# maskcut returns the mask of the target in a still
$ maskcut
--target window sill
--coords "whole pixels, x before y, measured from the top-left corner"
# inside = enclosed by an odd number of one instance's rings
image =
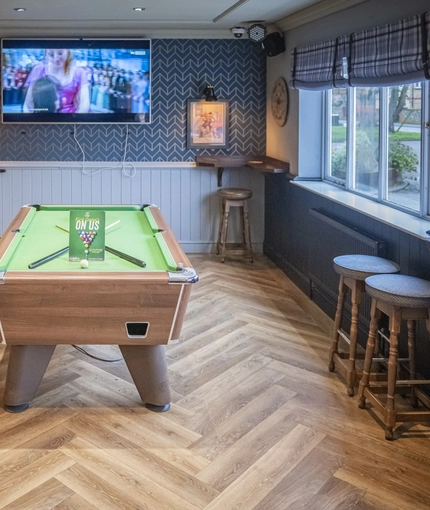
[[[430,229],[430,222],[426,220],[373,201],[346,191],[324,181],[290,181],[295,185],[317,194],[344,206],[357,211],[363,214],[416,237],[420,239],[428,241],[429,237],[425,232]]]

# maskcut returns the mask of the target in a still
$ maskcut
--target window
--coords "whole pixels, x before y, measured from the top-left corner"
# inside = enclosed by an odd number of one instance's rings
[[[325,153],[325,178],[342,185],[349,190],[417,215],[429,216],[428,197],[424,191],[427,186],[429,170],[428,145],[429,131],[426,121],[429,87],[427,82],[387,87],[358,87],[346,89],[334,89],[325,92],[326,102],[325,137],[324,141]]]

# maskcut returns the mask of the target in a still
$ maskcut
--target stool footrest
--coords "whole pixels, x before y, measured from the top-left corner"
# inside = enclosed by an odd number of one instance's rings
[[[430,380],[422,380],[419,379],[415,380],[398,380],[396,381],[396,385],[402,386],[415,385],[421,385],[430,384]]]
[[[235,256],[243,255],[247,255],[249,254],[249,250],[241,249],[233,249],[225,248],[227,249],[229,254],[232,255],[237,255]]]
[[[413,411],[397,412],[396,417],[397,421],[401,422],[428,421],[430,420],[430,411],[424,411],[420,410],[422,411]]]
[[[420,401],[427,407],[430,409],[430,399],[427,394],[424,393],[421,389],[417,388],[415,390],[415,394]]]
[[[371,373],[369,377],[370,381],[386,381],[387,379],[387,372],[374,372],[376,373]]]
[[[387,382],[376,382],[376,381],[368,387],[366,388],[370,395],[371,394],[377,395],[380,394],[386,394],[387,392]],[[396,388],[395,392],[399,393],[401,392],[400,388]]]
[[[337,360],[341,361],[344,360],[348,360],[349,358],[349,352],[343,351],[339,351],[335,353],[334,352],[334,356]]]
[[[396,382],[396,386],[403,386],[401,387],[410,386],[414,386],[421,385],[430,384],[430,381],[426,380],[397,380]],[[369,385],[370,390],[376,390],[376,388],[386,388],[389,382],[385,381],[373,381],[371,385]]]
[[[397,421],[409,421],[406,419],[401,419],[401,417],[409,416],[407,417],[415,416],[419,417],[423,416],[430,416],[430,402],[421,400],[419,393],[417,396],[421,403],[429,409],[429,411],[417,410],[405,411],[401,410],[396,412],[397,417]],[[380,412],[385,410],[385,404],[376,394],[380,392],[373,392],[366,388],[365,393],[367,398]]]
[[[388,363],[389,359],[390,358],[380,357],[374,357],[376,358],[372,358],[372,362],[381,363]],[[398,358],[397,361],[397,363],[407,363],[411,361],[410,358]]]
[[[350,344],[350,340],[349,335],[346,331],[342,329],[338,329],[337,332],[340,337],[349,345]]]

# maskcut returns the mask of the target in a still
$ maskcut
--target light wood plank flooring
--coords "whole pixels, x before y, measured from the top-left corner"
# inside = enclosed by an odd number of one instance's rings
[[[170,412],[161,415],[144,409],[123,362],[105,364],[85,356],[68,346],[58,346],[38,393],[29,410],[16,416],[0,410],[0,509],[29,510],[113,510],[122,509],[181,510],[280,510],[291,509],[428,510],[430,506],[430,427],[402,424],[400,440],[386,442],[381,424],[369,410],[358,410],[356,397],[350,399],[340,378],[326,370],[332,322],[262,255],[253,263],[228,261],[222,265],[215,256],[190,256],[200,275],[200,283],[195,284],[180,342],[166,347],[173,400]],[[117,347],[86,347],[89,352],[107,358],[120,357]],[[9,349],[0,351],[0,391],[2,396]]]

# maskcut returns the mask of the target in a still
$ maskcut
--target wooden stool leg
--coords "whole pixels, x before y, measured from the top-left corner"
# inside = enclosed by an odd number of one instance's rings
[[[226,199],[224,206],[223,226],[223,230],[221,240],[221,262],[225,262],[226,252],[226,246],[228,230],[228,224],[230,209],[230,202]]]
[[[246,200],[244,200],[243,203],[244,227],[243,225],[245,243],[248,253],[251,262],[253,262],[253,254],[251,242],[250,225],[249,220],[249,216],[248,205]]]
[[[245,249],[246,247],[246,243],[247,241],[245,231],[245,219],[244,215],[245,201],[242,201],[240,207],[239,206],[240,212],[240,222],[241,226],[242,242],[242,243]]]
[[[427,311],[427,315],[428,317],[425,322],[426,322],[426,327],[428,335],[430,336],[430,308],[428,308]]]
[[[369,386],[369,382],[373,356],[375,349],[375,342],[381,313],[377,306],[377,301],[372,298],[371,313],[371,318],[369,330],[369,334],[366,346],[365,356],[363,370],[363,374],[359,384],[358,396],[359,400],[359,407],[363,409],[365,408],[365,389]]]
[[[333,340],[332,345],[330,349],[329,356],[329,371],[333,372],[335,368],[334,358],[334,354],[338,353],[339,333],[340,328],[343,315],[344,305],[347,291],[347,287],[344,283],[344,276],[340,275],[337,306],[335,317],[334,328]]]
[[[220,254],[221,246],[221,242],[223,230],[223,224],[225,208],[225,203],[223,199],[221,201],[220,215],[219,220],[219,225],[218,238],[216,246],[216,254],[218,255]]]
[[[397,375],[398,340],[398,336],[400,331],[401,313],[401,309],[396,307],[394,313],[390,318],[390,346],[388,366],[388,377],[387,400],[384,414],[385,434],[385,438],[389,440],[393,439],[393,429],[396,423],[395,394]]]
[[[353,396],[357,377],[356,368],[356,354],[357,346],[358,324],[359,306],[361,303],[363,288],[363,282],[359,280],[355,280],[351,292],[351,301],[352,305],[351,316],[350,338],[349,355],[349,366],[347,374],[347,392],[349,396]]]
[[[416,342],[415,341],[416,337],[415,332],[416,330],[415,325],[415,321],[411,320],[407,320],[408,334],[408,350],[409,364],[410,380],[416,380],[416,367],[415,346]],[[415,386],[411,384],[411,404],[414,408],[418,407],[418,400],[416,396]]]

